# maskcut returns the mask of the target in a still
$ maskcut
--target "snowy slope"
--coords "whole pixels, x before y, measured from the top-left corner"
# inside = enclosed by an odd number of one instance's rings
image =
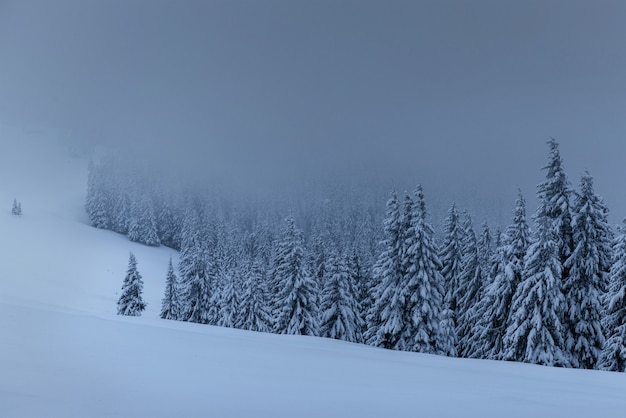
[[[68,157],[61,148],[0,134],[0,243],[0,417],[355,417],[456,417],[461,416],[506,417],[623,417],[626,410],[626,374],[558,369],[523,364],[457,359],[382,350],[370,347],[315,338],[261,334],[157,319],[168,260],[177,253],[164,248],[150,248],[134,244],[122,236],[88,227],[82,209],[85,189],[86,161]],[[146,313],[140,318],[115,316],[115,304],[126,268],[129,250],[136,254],[145,284]],[[20,218],[8,214],[14,197],[21,201],[25,214]]]

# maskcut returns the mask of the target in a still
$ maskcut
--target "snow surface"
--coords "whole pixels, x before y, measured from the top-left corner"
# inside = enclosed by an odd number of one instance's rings
[[[86,185],[86,160],[67,156],[58,146],[49,146],[0,133],[0,208],[0,417],[417,417],[562,417],[623,417],[626,410],[626,374],[551,368],[517,363],[459,359],[390,351],[320,338],[272,335],[157,319],[170,255],[177,261],[177,253],[165,248],[150,248],[129,242],[125,237],[89,227],[82,208]],[[136,255],[145,284],[144,297],[149,306],[142,317],[117,317],[116,306],[130,251]],[[21,201],[24,213],[20,218],[9,214],[14,197]]]

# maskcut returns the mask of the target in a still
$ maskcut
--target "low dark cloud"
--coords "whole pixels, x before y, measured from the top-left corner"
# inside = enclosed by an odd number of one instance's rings
[[[170,160],[172,166],[197,178],[222,177],[250,187],[310,176],[379,179],[402,188],[421,181],[435,201],[474,200],[497,205],[503,222],[507,222],[518,185],[531,198],[544,175],[539,168],[546,163],[546,140],[552,135],[560,141],[565,164],[574,186],[586,168],[596,177],[596,185],[619,220],[626,212],[626,199],[622,198],[621,184],[626,175],[620,158],[626,154],[626,31],[624,2],[552,1],[503,2],[499,1],[242,1],[0,0],[0,122],[46,130],[81,144],[112,143]]]

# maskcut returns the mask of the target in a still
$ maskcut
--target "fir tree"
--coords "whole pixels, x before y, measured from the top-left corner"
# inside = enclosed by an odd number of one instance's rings
[[[606,315],[603,320],[604,328],[607,332],[605,345],[601,354],[598,368],[603,370],[625,372],[626,370],[626,227],[621,227],[613,245],[614,251],[614,260],[611,268],[609,289],[605,299]],[[626,226],[626,218],[623,223]]]
[[[14,199],[11,212],[13,214],[11,215],[21,216],[22,214],[22,212],[21,203]]]
[[[479,258],[481,264],[481,268],[485,275],[485,277],[489,277],[491,263],[493,252],[492,244],[493,238],[489,227],[487,221],[483,222],[481,234],[477,244],[478,248],[478,252]]]
[[[366,317],[369,310],[373,303],[371,284],[371,280],[368,276],[361,260],[361,257],[354,246],[348,259],[348,268],[352,277],[352,283],[354,283],[355,287],[356,300],[359,311],[355,312],[360,329],[361,338],[364,339],[367,329]]]
[[[239,318],[240,310],[240,288],[239,277],[236,275],[227,275],[223,283],[223,286],[221,290],[221,300],[219,313],[219,317],[216,324],[223,327],[229,327],[234,328],[238,326],[240,322]]]
[[[179,320],[181,310],[180,301],[178,295],[178,282],[174,270],[171,257],[170,257],[166,279],[166,284],[165,293],[162,302],[162,306],[160,316],[163,319]]]
[[[345,258],[334,253],[326,262],[326,278],[321,300],[321,336],[336,339],[352,342],[362,342],[362,328],[358,314],[360,309],[356,297],[356,288]]]
[[[496,247],[492,262],[491,273],[493,280],[486,288],[484,297],[480,301],[477,309],[479,321],[474,330],[472,344],[474,348],[472,357],[495,359],[501,359],[504,347],[503,341],[506,330],[510,323],[510,312],[513,296],[521,280],[524,266],[524,258],[530,242],[530,234],[526,219],[526,211],[525,200],[519,190],[514,212],[513,223],[507,228],[507,232],[502,243]]]
[[[471,216],[466,214],[464,226],[465,243],[464,241],[462,271],[459,280],[459,286],[456,294],[458,318],[458,325],[456,329],[458,341],[458,352],[460,356],[466,357],[470,356],[473,350],[470,344],[472,332],[478,320],[477,313],[477,303],[481,299],[484,285],[484,274],[479,256],[476,237],[473,227]]]
[[[402,215],[395,191],[387,203],[387,216],[384,222],[384,227],[386,238],[383,243],[384,249],[374,268],[374,280],[376,284],[374,291],[374,303],[367,315],[368,328],[366,338],[369,344],[390,349],[402,350],[406,349],[406,342],[401,339],[404,326],[404,312],[405,304],[400,291],[402,285],[403,275],[401,261],[404,237]]]
[[[267,302],[267,292],[265,278],[265,273],[262,266],[262,261],[256,260],[253,265],[251,270],[244,282],[241,302],[238,328],[254,331],[263,332],[271,332],[273,325],[273,320],[271,312]]]
[[[561,264],[559,259],[558,244],[549,218],[541,215],[537,220],[537,241],[530,246],[525,258],[522,279],[512,299],[510,322],[504,338],[504,359],[551,366],[569,366],[569,360],[564,348],[563,329],[560,314],[564,300],[561,285]]]
[[[446,306],[449,311],[449,315],[455,327],[458,325],[457,314],[457,300],[459,284],[459,280],[462,270],[462,245],[464,235],[459,220],[459,216],[454,203],[448,211],[448,215],[445,221],[444,239],[440,256],[442,264],[442,270],[441,270],[445,285],[445,300]]]
[[[135,200],[131,203],[130,216],[128,227],[128,238],[132,241],[142,243],[149,246],[159,246],[160,244],[159,238],[157,232],[156,221],[152,204],[144,194],[140,198]]]
[[[146,305],[142,299],[143,283],[142,278],[137,269],[137,261],[134,255],[130,253],[127,273],[124,279],[121,296],[118,301],[118,315],[135,316],[140,316],[142,311],[145,310]]]
[[[208,253],[205,237],[201,234],[198,216],[194,211],[189,211],[184,229],[179,263],[181,302],[182,306],[181,319],[190,322],[209,323],[209,313],[211,297],[211,283],[207,273]]]
[[[103,171],[102,167],[98,167],[90,160],[88,168],[87,195],[85,205],[85,209],[90,220],[91,225],[100,229],[107,229],[111,227],[109,201],[110,197],[107,192]],[[17,202],[13,202],[15,208]]]
[[[276,319],[275,332],[283,334],[310,335],[318,335],[319,331],[317,304],[318,294],[317,283],[308,271],[303,245],[302,232],[296,228],[294,218],[288,217],[285,221],[285,229],[274,260],[274,271],[275,281],[278,285],[278,293],[274,302]]]
[[[611,255],[611,233],[607,219],[608,212],[601,199],[593,192],[593,179],[587,172],[581,179],[580,190],[576,195],[573,207],[572,227],[575,247],[565,265],[569,270],[569,275],[564,287],[566,302],[565,324],[566,328],[566,346],[572,357],[573,366],[590,369],[595,367],[605,342],[601,322],[603,312],[602,299],[607,286]]]
[[[563,167],[562,161],[557,143],[555,139],[551,138],[548,142],[550,150],[548,165],[543,169],[546,170],[546,180],[538,186],[537,196],[541,206],[537,211],[538,215],[547,217],[550,221],[551,227],[555,232],[555,237],[558,247],[559,260],[562,267],[561,281],[565,282],[569,276],[569,268],[564,265],[573,251],[574,245],[571,223],[572,221],[571,217],[570,200],[571,193],[569,181]]]
[[[426,221],[426,209],[422,189],[419,185],[415,192],[414,204],[410,206],[412,210],[408,215],[408,229],[405,236],[402,262],[402,269],[404,275],[400,289],[400,297],[406,304],[403,310],[405,314],[403,332],[401,339],[405,341],[407,350],[427,353],[434,353],[438,351],[442,334],[451,331],[441,329],[443,302],[443,278],[440,272],[441,264],[437,255],[437,250],[434,240],[434,232],[431,226]]]

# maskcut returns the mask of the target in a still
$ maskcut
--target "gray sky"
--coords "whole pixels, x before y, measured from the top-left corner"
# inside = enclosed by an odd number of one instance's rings
[[[500,206],[504,223],[508,222],[518,185],[534,207],[535,185],[545,177],[540,169],[547,161],[546,141],[551,135],[559,140],[566,168],[574,187],[585,168],[594,175],[597,189],[612,210],[614,223],[626,215],[626,198],[622,190],[626,171],[626,39],[626,1],[475,1],[209,0],[187,1],[137,0],[0,0],[0,122],[13,126],[35,128],[83,143],[114,141],[141,146],[149,152],[170,156],[208,177],[236,178],[238,182],[278,184],[279,179],[316,175],[378,176],[401,186],[422,182],[427,193],[446,203],[475,197],[479,201]]]

